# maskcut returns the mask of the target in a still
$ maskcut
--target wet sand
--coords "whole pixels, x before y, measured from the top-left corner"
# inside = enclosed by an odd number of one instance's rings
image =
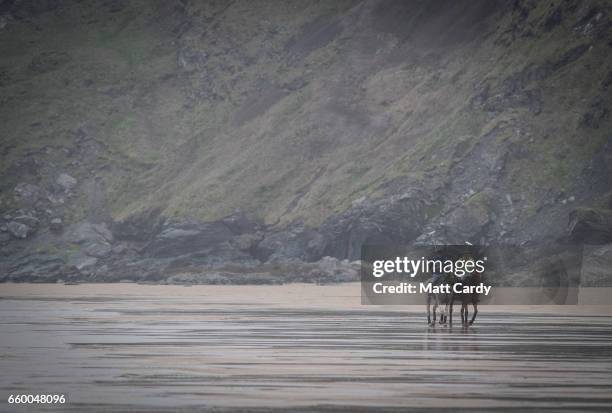
[[[360,305],[360,284],[259,286],[147,286],[131,284],[86,284],[82,285],[0,284],[0,411],[33,411],[32,406],[7,406],[8,394],[65,393],[69,399],[67,405],[50,407],[50,411],[213,411],[454,411],[612,411],[612,306],[483,306],[474,327],[427,327],[423,307],[401,306],[376,307]]]

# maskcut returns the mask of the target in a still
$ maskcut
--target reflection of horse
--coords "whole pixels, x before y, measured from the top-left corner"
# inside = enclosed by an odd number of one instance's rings
[[[452,293],[450,298],[449,307],[449,325],[452,325],[453,304],[457,295],[461,303],[461,311],[462,325],[466,326],[473,324],[478,313],[478,309],[477,305],[479,300],[479,296],[477,292],[471,293]],[[463,287],[469,286],[470,287],[481,284],[481,276],[477,273],[473,273],[461,279],[455,278],[454,284],[459,283]],[[468,322],[469,313],[468,304],[472,304],[474,309],[472,319]]]
[[[447,312],[448,306],[452,299],[452,293],[430,292],[427,296],[427,317],[429,325],[434,326],[436,322],[436,311],[439,306],[441,308],[440,319],[440,324],[444,324],[447,319]],[[433,286],[450,285],[449,281],[453,277],[450,275],[440,275],[432,277],[428,284]],[[431,304],[433,301],[433,319],[431,315]],[[452,312],[452,305],[451,307],[450,306]]]

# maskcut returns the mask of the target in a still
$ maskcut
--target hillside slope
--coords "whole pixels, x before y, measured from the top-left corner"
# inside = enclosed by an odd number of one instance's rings
[[[608,209],[612,187],[612,143],[610,113],[612,101],[612,7],[609,2],[549,1],[413,1],[375,0],[320,2],[288,1],[97,1],[4,1],[0,3],[0,207],[2,214],[0,280],[112,279],[164,279],[171,275],[209,272],[269,274],[300,265],[300,279],[316,279],[321,266],[307,266],[326,256],[356,260],[363,242],[474,242],[523,244],[566,237],[569,213],[580,207]],[[326,260],[323,267],[340,274],[349,264]]]

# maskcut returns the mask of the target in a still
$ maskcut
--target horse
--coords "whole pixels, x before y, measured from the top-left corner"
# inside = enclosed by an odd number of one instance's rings
[[[441,307],[440,324],[446,323],[447,315],[446,315],[449,303],[451,299],[452,293],[430,292],[427,296],[427,318],[429,326],[435,326],[436,320],[437,318],[436,311],[439,306]],[[438,277],[434,276],[429,282],[430,285],[435,286],[439,286],[444,284],[448,284],[449,275],[439,275]],[[433,320],[431,316],[431,304],[433,300]]]
[[[461,313],[462,325],[465,326],[472,325],[474,322],[478,313],[478,306],[479,296],[477,292],[469,293],[453,293],[451,295],[449,305],[449,325],[452,325],[452,321],[453,305],[456,297],[459,296],[461,303]],[[456,280],[453,285],[458,283],[464,286],[478,286],[481,282],[481,278],[479,274],[473,273],[461,279],[456,278]],[[472,318],[468,322],[469,316],[468,304],[472,304],[474,310]]]

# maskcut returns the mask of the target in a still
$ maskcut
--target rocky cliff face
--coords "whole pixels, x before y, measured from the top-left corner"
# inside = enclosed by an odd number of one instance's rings
[[[392,242],[409,243],[455,242],[524,244],[562,239],[572,242],[609,243],[609,202],[612,189],[612,141],[610,116],[612,76],[612,9],[607,1],[403,1],[381,0],[318,2],[234,1],[78,2],[54,0],[0,1],[0,281],[121,280],[196,282],[231,282],[324,281],[352,279],[362,243]]]

